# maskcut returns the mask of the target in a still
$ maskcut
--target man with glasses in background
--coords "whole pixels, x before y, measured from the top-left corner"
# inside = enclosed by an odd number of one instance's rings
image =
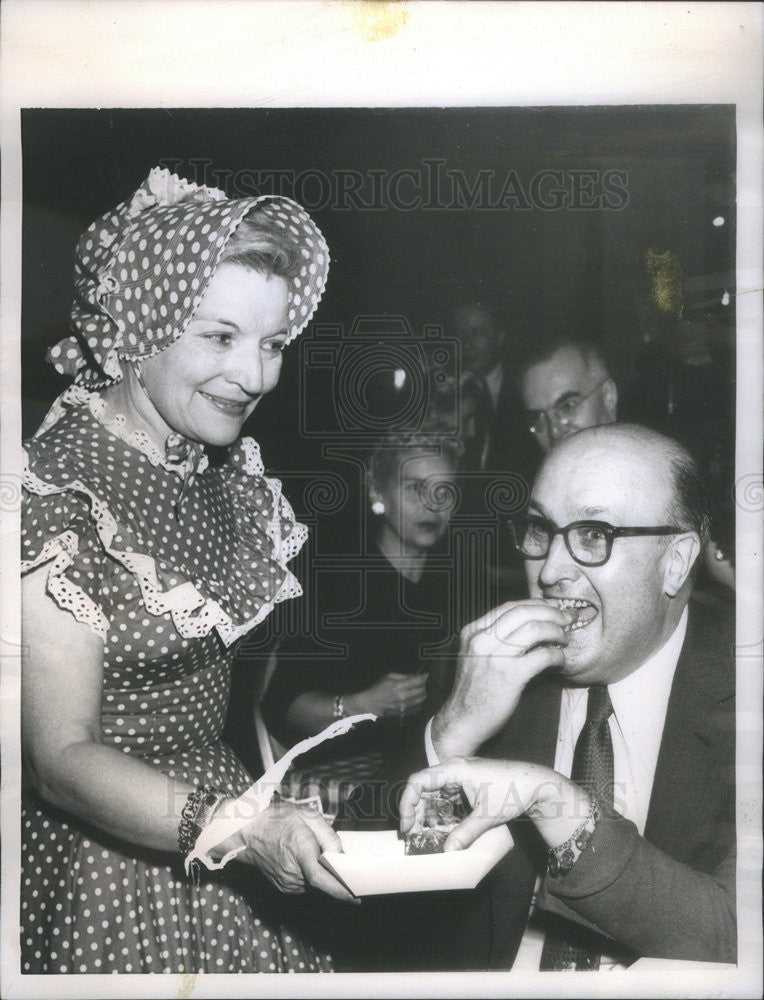
[[[424,741],[430,769],[412,776],[401,801],[401,829],[410,829],[421,790],[461,786],[474,811],[453,834],[449,847],[467,847],[484,829],[509,821],[516,846],[476,890],[451,911],[454,946],[465,949],[461,967],[536,970],[622,968],[641,956],[734,963],[736,956],[735,880],[734,621],[728,609],[690,601],[694,575],[709,528],[703,486],[691,456],[676,442],[644,427],[614,424],[580,431],[549,451],[536,478],[526,516],[510,523],[515,544],[525,563],[530,598],[502,605],[463,630],[454,679],[432,677],[429,722]]]
[[[525,357],[519,372],[519,382],[525,413],[526,426],[545,453],[555,442],[581,429],[612,423],[616,420],[618,393],[616,385],[609,373],[601,351],[592,341],[571,339],[564,335],[558,338],[541,342],[532,348],[532,353]]]

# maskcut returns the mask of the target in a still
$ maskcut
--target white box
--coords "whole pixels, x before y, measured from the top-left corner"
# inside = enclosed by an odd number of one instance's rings
[[[474,888],[514,844],[506,824],[486,832],[465,850],[436,854],[407,856],[404,852],[404,843],[395,830],[379,831],[339,831],[344,852],[326,852],[321,857],[322,864],[336,875],[345,886],[356,896],[410,892],[467,889]]]

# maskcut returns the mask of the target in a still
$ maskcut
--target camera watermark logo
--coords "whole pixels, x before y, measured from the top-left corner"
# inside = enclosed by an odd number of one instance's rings
[[[420,431],[432,415],[433,402],[438,402],[438,423],[443,434],[457,434],[459,430],[458,399],[444,390],[459,379],[460,347],[458,340],[445,337],[441,327],[425,326],[421,332],[414,332],[404,316],[358,316],[348,331],[342,324],[314,324],[300,341],[300,421],[302,435],[328,441],[373,439],[387,431]]]

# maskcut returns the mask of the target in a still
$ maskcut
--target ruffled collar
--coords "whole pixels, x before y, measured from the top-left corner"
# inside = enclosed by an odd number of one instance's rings
[[[163,455],[141,434],[128,433],[124,418],[104,422],[105,408],[99,394],[75,385],[58,398],[35,438],[52,428],[46,439],[31,441],[24,485],[30,492],[42,496],[71,491],[88,496],[88,505],[104,549],[137,579],[146,610],[153,615],[171,614],[178,633],[185,638],[202,637],[214,628],[227,646],[263,620],[277,603],[303,593],[287,564],[304,544],[308,529],[297,521],[277,479],[265,476],[258,444],[250,438],[241,438],[232,446],[225,462],[211,464],[202,484],[187,497],[188,524],[177,524],[176,545],[168,546],[162,512],[174,500],[159,488],[157,506],[146,518],[130,513],[144,508],[125,490],[124,471],[116,479],[106,454],[114,451],[103,435],[115,436],[161,469],[196,462],[196,454],[185,456],[186,441],[170,442],[169,454]],[[68,442],[81,433],[83,420],[95,436],[95,450],[75,448],[70,461]],[[75,583],[61,583],[69,607],[85,601]],[[206,517],[209,530],[205,539],[199,539],[196,524]],[[56,568],[57,576],[73,560],[71,551]],[[179,511],[184,492],[174,504],[177,521],[185,522]],[[49,548],[43,549],[40,559],[50,559]],[[173,454],[173,444],[180,444],[181,452]],[[105,619],[92,612],[105,629]],[[76,430],[66,427],[74,419]]]
[[[68,406],[85,405],[97,421],[111,434],[129,446],[139,451],[155,466],[160,466],[179,477],[184,483],[183,493],[188,492],[196,476],[208,469],[209,460],[201,443],[186,438],[175,432],[168,435],[162,452],[143,430],[129,430],[126,417],[120,413],[109,417],[106,403],[99,392],[90,390],[81,385],[72,384],[55,401],[35,435],[38,437],[57,422],[63,415]]]

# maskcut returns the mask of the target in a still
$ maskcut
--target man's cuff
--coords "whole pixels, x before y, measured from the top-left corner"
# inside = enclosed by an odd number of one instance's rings
[[[556,878],[547,875],[537,901],[543,906],[542,897],[547,893],[564,901],[587,897],[607,889],[629,866],[641,840],[635,824],[614,811],[602,815],[598,821],[589,845],[582,853],[571,870]]]
[[[435,750],[432,740],[431,731],[433,721],[432,717],[425,726],[424,737],[425,751],[428,763],[428,766],[434,766],[440,763],[440,760]]]

